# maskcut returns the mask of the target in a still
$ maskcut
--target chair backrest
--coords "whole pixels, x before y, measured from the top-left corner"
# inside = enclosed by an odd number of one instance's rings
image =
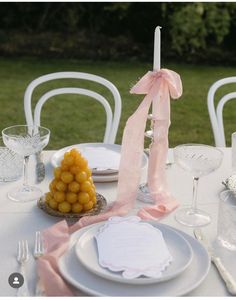
[[[236,99],[236,92],[229,93],[222,97],[218,103],[215,110],[214,96],[215,97],[216,90],[219,88],[224,85],[231,83],[236,83],[236,76],[234,77],[229,77],[216,81],[210,88],[208,94],[207,103],[208,101],[208,110],[210,118],[212,128],[214,136],[215,144],[216,147],[224,147],[226,146],[224,129],[223,118],[223,108],[226,103],[230,100]]]
[[[40,125],[40,120],[41,110],[44,103],[49,99],[54,96],[64,94],[79,94],[88,96],[96,100],[102,104],[105,110],[106,114],[106,125],[103,143],[114,143],[116,136],[120,120],[121,112],[121,98],[119,92],[115,86],[109,81],[99,76],[91,74],[79,72],[56,72],[39,77],[31,82],[26,89],[24,96],[24,108],[26,120],[27,125]],[[81,79],[95,82],[100,84],[104,86],[112,93],[114,100],[114,114],[112,111],[109,102],[101,95],[93,91],[87,89],[71,87],[54,89],[48,92],[41,96],[36,105],[34,111],[34,117],[33,117],[31,101],[33,92],[36,87],[43,83],[59,79]]]

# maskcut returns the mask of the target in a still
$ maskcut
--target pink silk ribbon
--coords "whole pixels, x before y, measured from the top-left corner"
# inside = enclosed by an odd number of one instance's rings
[[[168,150],[168,134],[170,123],[170,97],[177,100],[182,94],[182,83],[179,75],[175,72],[165,69],[163,69],[158,72],[148,72],[133,88],[131,92],[138,94],[147,93],[147,98],[152,98],[153,107],[152,116],[154,120],[153,125],[153,141],[150,150],[148,170],[148,178],[147,182],[150,195],[154,202],[154,205],[145,207],[140,210],[137,214],[143,219],[154,219],[156,220],[161,218],[175,209],[178,205],[176,199],[169,193],[166,178],[165,169]]]
[[[159,71],[147,72],[131,90],[131,93],[140,94],[147,94],[133,115],[129,117],[123,134],[117,194],[117,200],[103,213],[95,216],[83,217],[79,221],[69,228],[65,222],[61,222],[46,230],[43,234],[45,239],[48,244],[48,249],[46,254],[38,260],[38,268],[40,277],[47,296],[70,296],[74,293],[61,277],[57,265],[57,261],[68,246],[70,234],[85,226],[102,221],[107,220],[109,217],[117,215],[122,216],[128,213],[133,206],[136,200],[138,188],[140,181],[140,174],[144,145],[144,135],[149,109],[153,102],[154,132],[154,139],[150,151],[148,171],[148,187],[155,204],[141,209],[137,214],[144,219],[160,219],[178,206],[177,202],[168,190],[165,173],[165,166],[168,148],[168,131],[170,123],[170,96],[175,99],[180,97],[182,93],[182,83],[179,75],[173,71],[166,69],[162,69]]]
[[[180,77],[176,72],[166,69],[162,69],[159,71],[150,71],[145,74],[131,90],[131,93],[140,94],[147,94],[135,112],[128,119],[123,133],[117,193],[117,200],[102,214],[82,218],[71,228],[72,232],[82,227],[98,222],[106,220],[110,217],[116,215],[121,216],[127,214],[134,205],[137,195],[138,188],[140,181],[140,174],[144,145],[144,135],[149,109],[152,102],[156,102],[155,108],[153,112],[153,116],[156,120],[154,123],[154,141],[150,151],[148,174],[148,185],[152,197],[155,202],[155,206],[149,206],[140,210],[137,214],[144,219],[159,219],[177,207],[177,202],[168,191],[165,175],[165,166],[168,148],[168,130],[170,123],[170,96],[175,99],[180,97],[182,93],[182,83]]]

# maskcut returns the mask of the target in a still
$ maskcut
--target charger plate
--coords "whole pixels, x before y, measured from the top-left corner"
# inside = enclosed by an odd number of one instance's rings
[[[101,194],[97,193],[96,194],[97,202],[95,206],[90,210],[86,212],[82,213],[62,213],[53,209],[47,204],[45,200],[45,196],[41,197],[38,201],[37,204],[39,208],[47,214],[53,216],[68,219],[73,220],[77,220],[82,217],[86,216],[90,216],[99,214],[99,213],[103,212],[107,205],[107,202],[105,198]]]
[[[182,296],[190,292],[202,283],[208,273],[210,266],[210,259],[208,254],[204,247],[195,239],[182,231],[175,229],[167,225],[157,223],[151,221],[149,223],[161,230],[164,228],[169,228],[177,232],[188,241],[193,251],[193,258],[189,267],[178,276],[167,281],[144,285],[136,285],[111,281],[96,275],[88,270],[77,258],[74,246],[80,237],[89,229],[96,225],[91,225],[81,229],[73,234],[70,241],[70,246],[68,250],[59,260],[59,270],[63,277],[71,284],[79,290],[77,295],[81,295],[81,291],[88,295],[101,296],[110,296],[108,297],[117,296],[137,296],[144,297],[151,296],[155,297],[160,296]],[[104,224],[104,222],[98,224]]]

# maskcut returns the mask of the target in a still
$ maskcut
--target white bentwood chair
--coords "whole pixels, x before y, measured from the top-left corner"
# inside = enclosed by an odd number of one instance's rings
[[[218,88],[222,87],[224,85],[232,83],[236,83],[236,76],[232,77],[229,77],[221,79],[217,81],[211,86],[209,90],[207,99],[208,105],[208,111],[214,136],[215,144],[216,147],[226,147],[223,119],[223,108],[226,103],[231,100],[236,99],[236,92],[232,92],[227,94],[222,97],[215,108],[214,99],[215,94]]]
[[[57,95],[66,94],[76,94],[85,95],[92,98],[96,100],[102,104],[105,110],[106,114],[106,125],[104,137],[103,142],[106,143],[114,144],[116,137],[121,115],[121,99],[120,94],[117,88],[109,81],[102,77],[93,74],[78,72],[57,72],[41,76],[32,81],[27,87],[24,96],[24,108],[26,120],[27,125],[31,126],[33,125],[40,126],[40,120],[41,110],[44,103],[49,99]],[[112,93],[114,101],[114,109],[113,113],[109,103],[103,96],[94,91],[82,88],[73,87],[69,87],[53,89],[47,92],[41,96],[36,105],[34,111],[34,117],[33,117],[31,101],[32,99],[32,95],[36,87],[37,87],[43,83],[58,79],[79,79],[86,80],[98,83],[105,87]]]

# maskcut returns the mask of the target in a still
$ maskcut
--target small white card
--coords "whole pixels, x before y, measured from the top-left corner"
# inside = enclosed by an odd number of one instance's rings
[[[132,217],[111,217],[99,230],[96,236],[96,238],[98,249],[98,259],[101,266],[114,272],[118,272],[122,271],[122,276],[128,279],[132,279],[142,276],[157,278],[161,277],[163,272],[172,261],[173,259],[166,244],[161,231],[158,229],[147,223],[143,223],[139,217],[134,216]]]

